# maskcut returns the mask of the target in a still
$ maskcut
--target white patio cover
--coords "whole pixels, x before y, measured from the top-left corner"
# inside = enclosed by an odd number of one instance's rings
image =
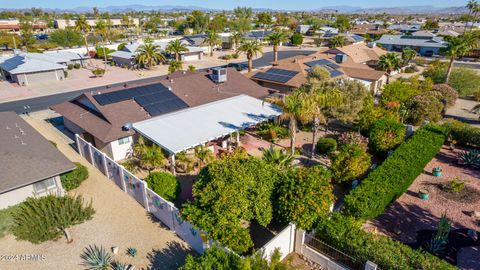
[[[175,154],[183,151],[244,129],[259,123],[278,116],[282,113],[281,109],[274,105],[246,95],[241,95],[233,97],[163,115],[139,122],[133,124],[133,129],[172,154]]]

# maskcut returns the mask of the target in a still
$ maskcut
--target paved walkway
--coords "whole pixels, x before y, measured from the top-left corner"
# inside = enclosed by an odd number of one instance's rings
[[[93,219],[85,223],[72,227],[70,231],[75,242],[67,244],[64,238],[35,245],[25,241],[15,241],[13,234],[0,239],[0,255],[6,255],[35,254],[44,255],[45,259],[41,261],[0,261],[0,270],[26,270],[30,269],[45,270],[85,269],[81,264],[80,255],[86,246],[93,244],[101,245],[108,249],[115,245],[121,249],[114,259],[135,265],[137,269],[145,269],[150,266],[154,269],[177,269],[183,262],[187,254],[191,252],[189,246],[172,232],[165,228],[157,221],[152,219],[148,212],[132,198],[122,191],[95,168],[83,159],[69,144],[71,140],[58,131],[54,127],[39,119],[44,115],[34,114],[26,119],[29,123],[49,140],[54,141],[60,151],[64,153],[69,159],[87,166],[90,176],[78,189],[73,191],[74,194],[81,194],[87,201],[92,200],[96,213]],[[129,247],[134,247],[138,249],[138,255],[134,258],[127,256],[124,251]]]

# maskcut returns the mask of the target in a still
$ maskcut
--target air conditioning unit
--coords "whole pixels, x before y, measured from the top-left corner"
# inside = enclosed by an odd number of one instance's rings
[[[216,83],[222,83],[227,81],[227,69],[222,67],[212,68],[211,79]]]
[[[335,59],[337,63],[345,63],[347,61],[347,57],[349,57],[345,54],[336,54],[336,55]]]

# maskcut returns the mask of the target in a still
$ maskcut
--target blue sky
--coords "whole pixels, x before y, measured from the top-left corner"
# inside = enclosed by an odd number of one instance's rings
[[[346,5],[360,7],[374,7],[405,6],[434,5],[438,7],[447,6],[464,6],[467,0],[438,0],[434,1],[418,0],[387,1],[383,0],[323,0],[321,1],[307,0],[231,0],[227,1],[223,0],[205,0],[201,1],[189,0],[172,0],[168,1],[150,0],[86,0],[79,1],[65,0],[61,1],[55,0],[0,0],[0,7],[5,8],[24,8],[37,7],[60,8],[70,8],[82,6],[95,6],[102,7],[112,5],[125,5],[132,4],[155,5],[189,5],[200,6],[210,8],[229,9],[238,6],[246,6],[279,9],[313,9],[326,6],[339,5]]]

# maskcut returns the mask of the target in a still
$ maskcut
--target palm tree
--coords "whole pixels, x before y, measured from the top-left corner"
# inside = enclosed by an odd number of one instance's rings
[[[307,114],[305,109],[305,105],[304,101],[306,96],[304,91],[298,90],[292,94],[283,98],[270,98],[267,100],[271,102],[282,108],[283,112],[281,116],[282,119],[289,119],[289,132],[291,152],[293,156],[295,152],[295,143],[297,128],[297,121],[303,121],[308,119]]]
[[[151,144],[153,145],[147,147],[145,151],[142,155],[139,160],[140,166],[146,169],[150,172],[154,169],[162,166],[166,164],[166,159],[161,149],[158,145],[154,144]]]
[[[446,83],[448,83],[450,78],[451,73],[453,68],[455,57],[461,57],[469,53],[473,49],[478,46],[478,35],[473,32],[469,32],[457,37],[449,36],[445,37],[445,41],[448,41],[447,47],[442,50],[449,59],[450,59],[447,71],[446,78]]]
[[[169,64],[168,71],[170,74],[183,69],[183,63],[180,61],[176,61],[176,60],[174,61],[170,61]]]
[[[150,69],[154,66],[159,62],[165,62],[165,58],[163,54],[161,53],[160,48],[159,46],[152,43],[146,43],[138,47],[137,52],[135,56],[135,60],[137,64],[141,64]]]
[[[187,152],[182,152],[178,154],[175,157],[176,164],[180,167],[181,167],[183,172],[188,173],[193,170],[194,166],[194,161],[190,156],[185,153]]]
[[[477,13],[478,13],[479,5],[477,1],[475,0],[469,0],[466,6],[465,6],[469,11],[469,13],[467,14],[471,15]],[[464,33],[466,32],[467,26],[468,25],[468,21],[466,21],[465,24]],[[473,28],[473,21],[471,27]]]
[[[250,40],[248,41],[243,41],[237,50],[237,53],[243,53],[247,56],[248,62],[248,72],[251,72],[253,68],[253,57],[257,55],[259,53],[263,53],[262,49],[262,45],[256,40]]]
[[[195,147],[195,155],[197,158],[199,162],[199,166],[202,167],[207,164],[214,159],[214,155],[213,152],[206,147],[202,145],[200,146]]]
[[[403,49],[401,57],[404,65],[408,65],[416,56],[417,55],[416,51],[412,49],[407,47],[408,48]]]
[[[165,49],[166,49],[167,52],[176,54],[175,55],[175,59],[176,61],[180,61],[180,53],[183,52],[188,52],[189,50],[186,45],[181,42],[181,41],[177,39],[169,42]]]
[[[288,39],[288,38],[284,33],[280,32],[273,32],[266,36],[265,40],[269,42],[269,43],[273,45],[274,59],[275,64],[278,60],[278,49],[280,45],[282,42],[286,42]]]
[[[209,31],[208,30],[207,35],[202,43],[203,44],[207,44],[209,47],[210,56],[213,56],[213,49],[215,45],[221,45],[222,42],[220,36],[216,33],[213,31]]]
[[[83,15],[81,15],[77,20],[75,23],[75,30],[81,33],[82,33],[84,40],[85,46],[87,53],[86,53],[88,56],[89,52],[87,37],[88,33],[90,30],[90,26],[87,21],[85,16]]]
[[[380,56],[380,57],[378,65],[378,68],[386,72],[387,72],[387,84],[389,84],[390,80],[391,72],[398,70],[401,66],[401,60],[396,53],[392,52],[390,52]]]
[[[278,167],[281,168],[286,168],[290,167],[294,158],[292,154],[286,153],[282,150],[284,149],[276,148],[270,146],[270,148],[263,150],[263,160],[264,160],[268,163],[273,164]]]
[[[147,143],[144,137],[140,135],[133,147],[133,156],[140,158],[146,151],[146,150],[148,147]]]
[[[238,44],[239,44],[243,41],[244,37],[244,33],[240,32],[233,32],[230,37],[230,42],[234,45],[233,50],[236,50],[238,48]]]
[[[346,41],[347,41],[346,37],[342,35],[338,35],[331,37],[329,40],[329,47],[332,48],[342,47],[346,45]]]

